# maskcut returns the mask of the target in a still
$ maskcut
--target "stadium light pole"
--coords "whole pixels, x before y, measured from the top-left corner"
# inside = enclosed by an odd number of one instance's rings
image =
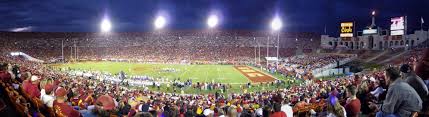
[[[269,70],[268,66],[269,68],[268,64],[269,50],[269,41],[270,37],[269,39],[270,36],[268,36],[267,39],[267,44],[266,42],[267,46],[266,44],[267,50],[266,63],[266,67],[268,72]]]
[[[260,48],[261,50],[259,41],[257,42],[258,46],[258,51],[259,51],[258,55],[259,53],[258,59],[259,63],[261,63],[261,52]],[[260,69],[262,70],[262,64],[260,64]]]
[[[160,16],[159,16],[154,20],[154,24],[155,30],[159,31],[158,32],[158,39],[162,38],[161,37],[161,33],[160,30],[164,28],[167,22],[165,18],[166,17]]]
[[[68,61],[72,61],[73,59],[73,46],[70,46],[70,60]]]
[[[256,67],[257,64],[257,50],[256,43],[257,45],[256,38],[255,37],[253,38],[255,43],[254,48],[255,64]]]
[[[109,40],[109,36],[108,35],[110,32],[112,28],[112,25],[110,21],[107,16],[104,16],[104,17],[101,22],[100,25],[100,30],[103,34],[107,34],[105,36],[106,40]],[[76,44],[75,45],[76,47]],[[76,50],[75,51],[76,53]]]
[[[279,36],[280,32],[279,32],[282,27],[282,22],[280,18],[278,17],[276,17],[272,20],[271,25],[271,29],[276,32],[277,32],[277,56],[276,65],[276,69],[278,69],[279,59],[279,44],[280,46],[279,41]]]
[[[64,54],[64,39],[62,39],[61,50],[62,62],[65,63]]]
[[[78,58],[77,55],[77,49],[76,40],[74,40],[74,44],[75,52],[75,60],[76,62]]]
[[[376,27],[375,22],[375,18],[376,12],[374,11],[371,12],[372,20],[371,28],[376,28],[375,25]]]
[[[213,29],[215,29],[218,24],[219,20],[217,15],[212,14],[212,15],[209,16],[207,20],[207,24],[209,29],[208,35],[210,38]]]

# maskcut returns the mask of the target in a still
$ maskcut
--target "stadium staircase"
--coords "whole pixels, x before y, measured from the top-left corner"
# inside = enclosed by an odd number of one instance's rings
[[[389,51],[382,51],[384,52],[380,53],[379,54],[369,58],[365,60],[366,63],[371,62],[387,54]]]
[[[410,51],[407,50],[405,51],[403,51],[398,54],[395,55],[385,59],[379,62],[378,63],[378,64],[382,64],[391,63],[393,61],[398,60],[402,60],[401,56],[402,57],[406,55],[403,55]]]

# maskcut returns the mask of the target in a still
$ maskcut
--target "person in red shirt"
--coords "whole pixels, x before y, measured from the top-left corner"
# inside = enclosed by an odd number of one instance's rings
[[[81,115],[78,111],[73,109],[73,107],[67,104],[66,100],[66,96],[67,92],[64,88],[60,87],[56,89],[55,93],[56,99],[53,104],[54,110],[54,111],[58,116],[63,117],[80,117]]]
[[[22,87],[22,89],[26,90],[28,87],[30,83],[31,85],[31,79],[30,81],[31,76],[32,76],[30,72],[26,72],[22,74],[21,78],[23,78]]]
[[[270,117],[287,117],[286,113],[282,111],[281,110],[281,104],[277,103],[275,103],[274,106],[274,113],[271,114]]]
[[[14,77],[10,68],[8,64],[3,64],[1,65],[0,66],[0,80],[2,80],[4,82],[8,82],[12,79],[14,78]]]
[[[40,78],[37,76],[32,76],[31,79],[31,83],[26,86],[25,92],[32,98],[40,98],[41,92],[40,94],[40,89],[38,88],[39,84],[39,82],[38,82]]]
[[[344,105],[347,115],[347,117],[358,117],[360,112],[361,107],[361,103],[360,101],[356,96],[357,90],[356,86],[352,85],[348,85],[350,86],[347,86],[346,90],[346,94],[348,98],[346,102],[345,107]]]
[[[83,109],[86,109],[88,105],[93,105],[94,100],[92,96],[93,95],[93,91],[91,90],[87,91],[87,94],[83,95],[80,99],[80,100],[78,104],[79,107]]]

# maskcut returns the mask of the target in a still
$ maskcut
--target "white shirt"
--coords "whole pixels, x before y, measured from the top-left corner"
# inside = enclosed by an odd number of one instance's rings
[[[45,89],[42,89],[41,92],[41,97],[40,98],[43,103],[49,107],[53,107],[53,103],[55,99],[55,96],[50,95],[46,94]]]
[[[380,94],[381,94],[386,90],[384,89],[380,86],[378,87],[373,91],[370,92],[371,94],[378,98]]]
[[[257,110],[256,108],[256,113],[257,115],[262,116],[263,114],[263,109],[262,108],[258,108]]]
[[[287,116],[288,117],[293,117],[293,112],[292,107],[287,104],[285,104],[281,106],[281,111],[285,112]]]
[[[215,112],[209,109],[205,109],[203,112],[203,113],[205,116],[209,116],[209,115],[214,113]]]

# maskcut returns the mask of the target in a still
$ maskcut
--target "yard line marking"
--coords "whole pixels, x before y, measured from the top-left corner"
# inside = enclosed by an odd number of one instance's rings
[[[217,72],[218,78],[215,79],[218,79],[216,80],[221,79],[220,74],[220,70],[219,66],[215,67],[217,68]]]

